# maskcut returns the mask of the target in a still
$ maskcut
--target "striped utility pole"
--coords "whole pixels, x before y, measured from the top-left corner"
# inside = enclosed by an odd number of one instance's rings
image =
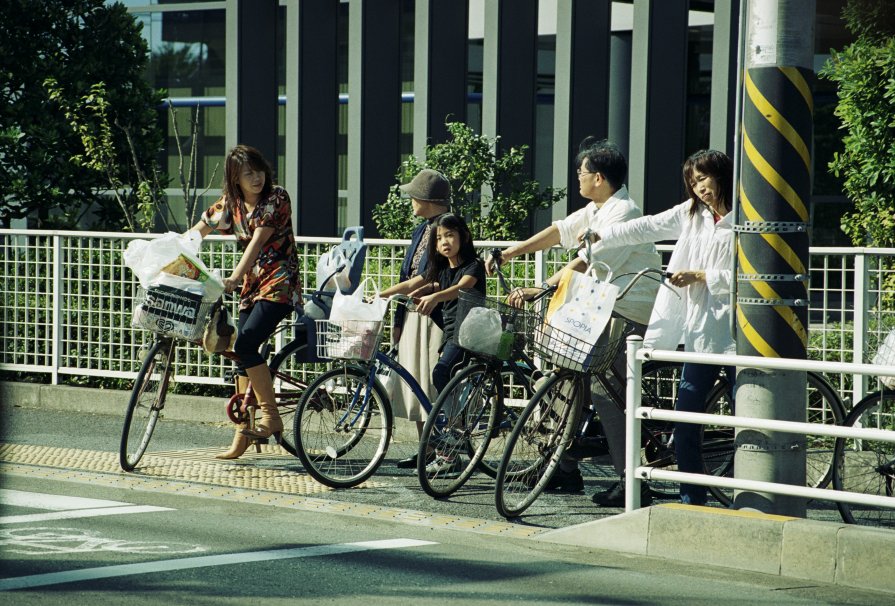
[[[742,99],[743,110],[740,155],[737,268],[737,353],[744,355],[805,359],[807,350],[808,308],[809,212],[811,168],[813,98],[810,85],[813,75],[815,0],[748,0]],[[737,431],[736,477],[805,486],[806,476],[805,436],[745,429]],[[736,413],[743,416],[805,422],[807,414],[806,377],[804,372],[742,369],[737,376]],[[805,499],[737,490],[734,504],[770,513],[805,516]]]

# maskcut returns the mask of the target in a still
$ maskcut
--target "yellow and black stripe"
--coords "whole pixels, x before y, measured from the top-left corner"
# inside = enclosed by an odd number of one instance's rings
[[[813,101],[809,79],[814,75],[809,71],[792,67],[759,67],[747,69],[744,79],[744,104],[740,184],[738,190],[741,211],[737,255],[738,276],[737,319],[739,333],[737,350],[739,354],[805,359],[807,349],[809,214]]]

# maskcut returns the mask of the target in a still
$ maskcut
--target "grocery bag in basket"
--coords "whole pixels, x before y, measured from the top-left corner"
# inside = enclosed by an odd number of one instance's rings
[[[205,300],[215,300],[223,293],[224,287],[220,276],[208,269],[198,256],[198,252],[201,246],[202,238],[199,232],[192,230],[184,234],[170,232],[152,240],[135,240],[130,242],[123,253],[123,259],[126,266],[133,270],[143,288],[148,288],[163,274],[190,279],[202,284]]]
[[[134,308],[132,318],[132,327],[141,328],[160,333],[179,336],[191,340],[199,337],[202,333],[204,318],[200,317],[203,298],[202,294],[163,284],[158,284],[148,288],[142,301]]]
[[[484,307],[474,307],[468,311],[458,331],[458,344],[463,348],[473,352],[488,355],[497,355],[502,335],[501,317],[498,311]]]
[[[891,366],[895,367],[895,331],[891,331],[880,345],[871,363],[876,365]],[[890,389],[895,389],[895,376],[879,376],[879,381],[886,387]]]
[[[366,278],[352,294],[344,294],[340,291],[336,291],[333,296],[332,308],[329,320],[338,325],[342,321],[382,321],[386,312],[388,301],[380,297],[378,288],[372,278]],[[364,286],[369,282],[372,286],[375,294],[369,302],[364,300]]]
[[[601,281],[589,274],[571,272],[568,299],[554,311],[547,321],[549,331],[545,331],[549,336],[552,350],[559,356],[586,365],[594,347],[610,320],[620,288],[606,281]]]

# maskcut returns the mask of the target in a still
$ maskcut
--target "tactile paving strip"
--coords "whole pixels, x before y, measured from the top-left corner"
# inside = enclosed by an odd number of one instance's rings
[[[145,456],[136,472],[126,473],[120,470],[117,453],[64,448],[0,443],[0,470],[3,474],[22,475],[53,480],[76,481],[111,487],[170,492],[191,496],[267,504],[301,510],[352,515],[422,526],[522,538],[534,537],[551,529],[518,525],[498,521],[430,513],[405,509],[339,501],[312,496],[333,491],[301,472],[288,469],[299,465],[286,463],[291,459],[279,454],[277,446],[262,446],[262,453],[247,453],[237,461],[222,461],[212,458],[219,449],[159,452]],[[388,484],[372,480],[362,484],[363,488],[374,489]],[[277,465],[264,467],[265,462]]]

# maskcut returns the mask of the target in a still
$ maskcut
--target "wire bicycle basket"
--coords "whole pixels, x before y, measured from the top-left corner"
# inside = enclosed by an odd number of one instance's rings
[[[316,320],[316,344],[318,356],[322,358],[369,361],[373,359],[378,351],[383,332],[384,321],[340,320],[336,321],[324,320]]]
[[[131,323],[132,327],[145,329],[157,334],[192,341],[202,338],[210,313],[215,301],[211,300],[204,300],[202,295],[163,285],[148,288],[138,287]]]
[[[472,290],[460,290],[456,319],[456,328],[453,339],[459,346],[479,356],[502,360],[507,360],[517,356],[533,342],[535,328],[541,321],[540,316],[533,311],[514,307],[500,301],[489,299]]]
[[[612,317],[594,344],[555,327],[546,322],[538,324],[535,330],[533,349],[539,355],[559,367],[578,372],[591,373],[605,372],[611,365],[618,351],[620,343],[632,332],[633,328],[622,317]]]

